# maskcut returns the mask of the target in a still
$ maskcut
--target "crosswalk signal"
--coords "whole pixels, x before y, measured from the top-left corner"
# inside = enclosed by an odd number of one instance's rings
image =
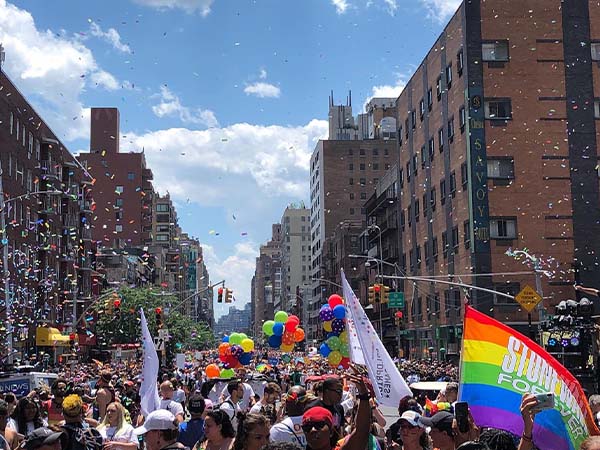
[[[389,299],[390,287],[386,286],[387,285],[382,285],[381,288],[381,302],[384,303],[389,303]]]
[[[162,318],[162,309],[161,307],[157,307],[156,309],[155,307],[155,316],[157,327],[158,329],[162,329],[163,325]]]
[[[218,303],[222,303],[223,301],[223,292],[224,290],[221,286],[218,290],[218,300],[217,298]]]
[[[228,303],[232,303],[233,299],[233,290],[231,289],[226,288],[225,291],[225,302]]]

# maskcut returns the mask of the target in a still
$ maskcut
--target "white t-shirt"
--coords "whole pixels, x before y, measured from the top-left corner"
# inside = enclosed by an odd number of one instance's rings
[[[138,444],[138,439],[134,432],[134,428],[129,424],[125,424],[119,432],[117,433],[116,427],[100,427],[98,430],[102,436],[105,441],[110,441],[126,443],[134,443]]]
[[[238,421],[236,417],[238,412],[241,412],[240,403],[234,404],[230,397],[229,397],[220,405],[219,409],[225,412],[229,417],[232,423],[234,430],[237,430]]]
[[[287,417],[282,421],[272,426],[270,430],[270,442],[289,442],[297,444],[306,449],[306,444],[307,444],[305,435],[301,427],[302,421],[302,416],[298,416],[296,417]]]
[[[173,400],[178,402],[181,403],[185,403],[186,399],[186,395],[183,389],[179,388],[174,392],[173,399]]]
[[[260,414],[261,413],[261,409],[263,405],[262,400],[260,401],[259,401],[253,405],[249,412],[252,413]]]
[[[179,403],[171,399],[161,399],[160,405],[159,409],[165,409],[172,413],[175,417],[179,414],[183,415],[184,411],[183,410],[183,406]]]

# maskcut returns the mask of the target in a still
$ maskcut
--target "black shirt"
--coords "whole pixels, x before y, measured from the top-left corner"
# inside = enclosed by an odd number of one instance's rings
[[[309,404],[306,409],[307,410],[313,407],[322,407],[330,411],[333,417],[333,425],[340,437],[344,435],[343,431],[345,424],[345,415],[344,410],[341,404],[328,405],[324,404],[322,400],[319,399]]]

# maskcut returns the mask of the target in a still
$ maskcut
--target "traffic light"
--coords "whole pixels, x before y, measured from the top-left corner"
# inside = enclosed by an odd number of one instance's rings
[[[162,329],[163,325],[162,318],[162,309],[161,307],[157,307],[156,309],[155,307],[155,316],[157,327],[158,329]]]
[[[389,297],[390,287],[389,287],[385,285],[381,285],[381,303],[388,303],[389,301]]]
[[[71,353],[74,353],[75,351],[75,344],[76,334],[74,333],[70,333],[69,336],[69,342]]]
[[[380,284],[376,284],[373,286],[375,295],[374,298],[374,302],[376,303],[380,303],[381,301],[381,286]]]
[[[227,303],[231,303],[233,300],[233,290],[231,289],[226,288],[225,291],[225,302]]]
[[[120,311],[121,301],[119,297],[117,296],[113,301],[113,312],[114,318],[119,319],[120,319]]]
[[[374,304],[375,302],[375,290],[374,286],[369,286],[368,289],[368,300],[369,304]]]
[[[224,290],[221,286],[218,290],[218,300],[217,298],[218,303],[222,303],[223,301],[223,292]]]
[[[401,311],[397,311],[395,314],[395,322],[396,326],[400,327],[402,324],[403,312]]]

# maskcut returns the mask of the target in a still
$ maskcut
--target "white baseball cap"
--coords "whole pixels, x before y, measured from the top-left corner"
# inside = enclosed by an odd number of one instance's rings
[[[401,415],[400,419],[406,421],[413,426],[417,426],[423,428],[424,428],[424,426],[420,421],[421,416],[420,414],[416,412],[411,410],[407,410]]]
[[[167,410],[163,409],[159,409],[152,412],[147,416],[143,425],[134,429],[134,433],[137,435],[141,435],[152,430],[173,430],[178,429],[178,425],[175,416]]]

